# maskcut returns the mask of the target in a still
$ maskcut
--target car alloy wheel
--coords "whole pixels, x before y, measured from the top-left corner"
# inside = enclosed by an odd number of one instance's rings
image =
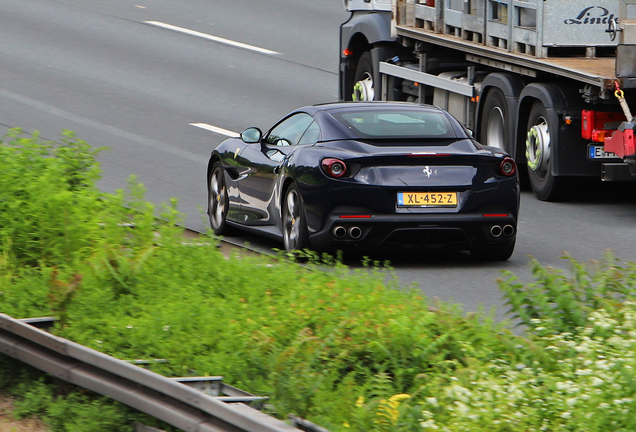
[[[308,246],[308,235],[303,206],[301,198],[296,186],[292,185],[288,190],[283,208],[283,227],[284,245],[286,251],[302,250]]]
[[[224,170],[220,162],[215,162],[212,172],[210,176],[208,198],[208,213],[211,227],[216,235],[226,234],[228,230],[226,220],[228,205],[228,196],[224,176]]]

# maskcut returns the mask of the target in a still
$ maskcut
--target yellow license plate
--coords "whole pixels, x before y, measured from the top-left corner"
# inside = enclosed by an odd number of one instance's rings
[[[439,206],[446,207],[457,207],[457,192],[428,192],[424,193],[418,192],[398,192],[398,206],[403,207],[435,207]]]

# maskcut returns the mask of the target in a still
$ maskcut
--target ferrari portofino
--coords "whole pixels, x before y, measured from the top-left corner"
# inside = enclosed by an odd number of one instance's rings
[[[437,107],[402,103],[356,102],[325,104],[301,108],[290,113],[265,133],[255,127],[245,129],[238,138],[229,138],[219,144],[212,152],[208,168],[208,213],[211,226],[216,235],[230,235],[236,228],[281,240],[288,251],[309,248],[322,251],[395,247],[444,247],[470,251],[474,258],[505,261],[512,255],[515,245],[520,192],[517,168],[513,159],[499,149],[483,146],[451,115]]]

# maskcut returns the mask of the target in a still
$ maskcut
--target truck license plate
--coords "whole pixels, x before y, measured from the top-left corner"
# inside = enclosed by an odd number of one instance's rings
[[[609,152],[605,152],[603,146],[590,144],[588,147],[588,159],[616,159],[619,157],[615,153]]]

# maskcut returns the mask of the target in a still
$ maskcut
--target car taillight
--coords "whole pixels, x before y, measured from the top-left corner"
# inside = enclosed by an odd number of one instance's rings
[[[516,174],[516,165],[513,159],[509,157],[505,157],[501,163],[500,166],[501,173],[505,176],[512,176]]]
[[[333,158],[326,158],[322,160],[322,167],[326,174],[334,178],[339,178],[345,175],[347,170],[346,164],[341,160]]]

